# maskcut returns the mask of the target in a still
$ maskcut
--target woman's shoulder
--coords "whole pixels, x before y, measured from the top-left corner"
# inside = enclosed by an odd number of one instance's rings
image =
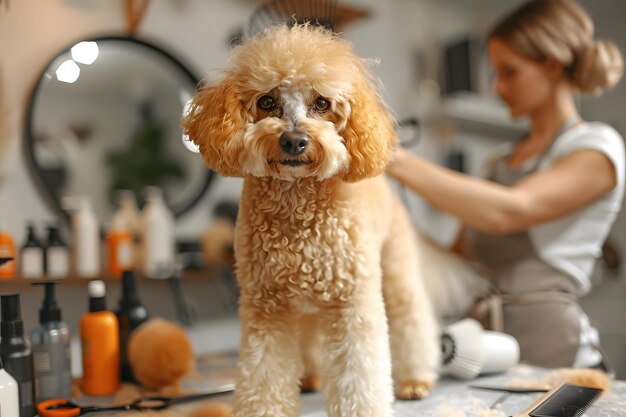
[[[596,149],[604,153],[616,153],[623,156],[625,147],[623,138],[617,130],[607,123],[599,122],[585,122],[565,133],[553,144],[556,155],[582,148]]]
[[[587,134],[592,136],[597,135],[611,139],[618,140],[623,143],[623,139],[620,133],[612,126],[606,123],[597,121],[592,121],[590,122],[584,122],[583,125],[587,127]]]

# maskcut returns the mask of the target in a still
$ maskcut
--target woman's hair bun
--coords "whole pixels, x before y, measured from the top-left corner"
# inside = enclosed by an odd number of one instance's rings
[[[598,95],[612,87],[619,82],[623,74],[624,64],[622,54],[615,44],[609,41],[601,41],[594,42],[578,51],[577,52],[571,68],[571,80],[573,85],[583,92]]]

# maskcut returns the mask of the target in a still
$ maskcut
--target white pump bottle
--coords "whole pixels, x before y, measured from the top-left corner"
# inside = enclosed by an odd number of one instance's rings
[[[143,263],[143,271],[146,276],[150,278],[170,278],[175,268],[175,236],[173,215],[167,207],[164,202],[161,189],[157,187],[146,187],[146,204],[143,209],[141,215],[141,232]]]
[[[91,202],[87,197],[81,196],[64,199],[64,205],[73,210],[72,219],[72,240],[74,273],[79,277],[84,278],[93,278],[98,276],[101,272],[100,257],[100,233],[98,221],[96,216],[92,209]]]

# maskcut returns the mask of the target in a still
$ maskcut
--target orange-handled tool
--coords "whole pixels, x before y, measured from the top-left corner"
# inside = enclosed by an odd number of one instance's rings
[[[232,392],[234,389],[234,384],[229,384],[218,387],[208,392],[178,397],[170,397],[154,396],[142,398],[125,405],[109,406],[81,406],[67,400],[61,399],[54,399],[43,401],[37,405],[37,410],[40,417],[73,417],[94,412],[129,411],[146,411],[150,410],[157,411],[161,410],[173,405],[209,398],[215,396]]]

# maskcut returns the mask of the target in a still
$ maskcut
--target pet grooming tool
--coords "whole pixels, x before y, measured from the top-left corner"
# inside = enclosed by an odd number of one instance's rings
[[[574,385],[563,383],[553,389],[543,396],[536,402],[525,412],[513,417],[581,417],[588,409],[601,395],[603,391],[599,389]]]
[[[474,378],[480,374],[496,373],[505,371],[516,365],[519,361],[519,346],[517,342],[512,336],[497,332],[485,331],[477,320],[467,318],[451,325],[446,328],[442,336],[443,370],[457,378],[466,379]]]
[[[81,406],[63,399],[55,399],[42,402],[37,407],[38,414],[42,417],[72,417],[95,412],[128,411],[159,411],[175,405],[197,400],[201,400],[209,398],[234,391],[234,384],[227,384],[216,388],[206,393],[195,394],[173,398],[160,396],[153,396],[138,399],[128,404],[113,406]]]

